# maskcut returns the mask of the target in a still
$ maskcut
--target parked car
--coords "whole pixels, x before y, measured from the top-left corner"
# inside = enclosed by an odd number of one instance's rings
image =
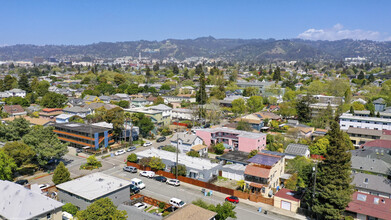
[[[180,208],[184,206],[185,205],[187,204],[181,200],[176,198],[171,198],[173,199],[170,199],[169,203],[174,206]]]
[[[142,203],[137,203],[132,206],[136,207],[138,209],[143,209],[147,208],[147,205],[146,204],[141,202]]]
[[[165,211],[169,212],[173,212],[177,210],[178,208],[177,207],[172,205],[173,206],[171,206],[164,210]]]
[[[17,180],[15,183],[22,185],[28,184],[28,180],[24,179],[20,179],[22,180]]]
[[[129,152],[133,151],[137,149],[137,148],[133,146],[131,147],[130,147],[125,151]]]
[[[158,137],[157,142],[162,142],[166,140],[166,137],[163,136],[159,138]]]
[[[231,202],[237,204],[239,203],[239,201],[238,197],[234,196],[228,196],[230,197],[226,197],[225,200],[226,201]]]
[[[180,181],[176,179],[171,179],[167,181],[166,184],[172,185],[175,186],[180,186]]]
[[[44,189],[49,187],[51,185],[47,184],[40,184],[39,187],[40,189]]]
[[[151,142],[147,142],[142,145],[145,147],[147,147],[152,145],[152,143]]]
[[[142,171],[141,173],[140,171],[140,176],[148,177],[149,178],[153,178],[155,176],[155,172],[151,171]]]
[[[160,149],[160,150],[164,148],[164,146],[162,145],[157,148]]]
[[[137,173],[137,168],[135,167],[129,166],[127,166],[123,168],[123,170],[129,172],[133,173]]]
[[[146,187],[144,183],[142,182],[143,181],[137,178],[133,178],[132,180],[131,178],[131,183],[140,189],[144,189]]]
[[[140,188],[139,188],[136,186],[132,184],[130,186],[130,192],[131,194],[135,194],[140,192]]]
[[[161,182],[166,182],[167,180],[167,178],[163,176],[156,176],[155,175],[154,180]]]
[[[125,153],[125,150],[119,150],[115,152],[115,156],[117,156]]]
[[[76,149],[77,154],[78,153],[82,153],[83,151],[84,150],[77,148],[79,149]]]

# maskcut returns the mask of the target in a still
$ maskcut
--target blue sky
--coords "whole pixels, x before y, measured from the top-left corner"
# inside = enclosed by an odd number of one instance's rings
[[[391,40],[391,1],[383,0],[362,1],[358,0],[304,0],[300,1],[288,0],[277,0],[259,1],[244,0],[240,1],[222,0],[196,1],[180,0],[144,0],[140,1],[132,0],[113,0],[109,1],[89,0],[43,1],[39,0],[0,0],[0,45],[10,45],[24,43],[41,45],[46,44],[86,44],[104,41],[108,42],[142,40],[161,40],[169,38],[182,39],[195,38],[205,36],[212,36],[216,38],[271,38],[282,39],[299,37],[304,39],[321,40],[335,40],[343,38],[382,40]]]

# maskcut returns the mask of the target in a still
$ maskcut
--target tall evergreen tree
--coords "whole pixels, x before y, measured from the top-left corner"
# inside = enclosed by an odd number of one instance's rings
[[[28,78],[26,74],[22,74],[19,79],[18,84],[20,89],[24,90],[28,93],[31,92],[30,86],[28,80]]]
[[[306,95],[300,99],[296,105],[296,109],[298,117],[298,120],[301,122],[309,122],[311,119],[311,111],[310,104],[313,102],[310,96]]]
[[[326,152],[325,159],[319,166],[316,182],[315,194],[312,203],[312,209],[320,219],[342,219],[342,214],[348,204],[351,200],[351,196],[353,192],[353,188],[351,184],[351,164],[350,160],[351,158],[350,147],[344,140],[344,133],[340,130],[339,125],[336,121],[333,121],[329,133],[329,145]]]
[[[200,65],[199,64],[196,68],[196,73],[199,72],[200,72],[199,77],[200,87],[199,85],[199,90],[197,91],[196,98],[197,103],[203,105],[206,103],[207,99],[207,95],[205,89],[205,83],[206,83],[204,71],[202,70],[202,66]]]
[[[57,185],[68,181],[72,179],[70,177],[70,172],[68,170],[65,166],[63,162],[61,161],[58,165],[54,171],[54,173],[52,179],[53,183]]]
[[[273,80],[276,81],[280,81],[281,79],[281,74],[280,69],[281,68],[277,67],[274,72],[273,76]]]

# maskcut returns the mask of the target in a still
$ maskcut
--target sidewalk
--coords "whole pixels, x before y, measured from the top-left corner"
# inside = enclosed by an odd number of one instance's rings
[[[241,199],[240,202],[254,207],[254,210],[258,210],[260,206],[262,209],[262,211],[267,211],[277,215],[281,215],[282,216],[300,220],[307,220],[307,217],[296,213],[291,212],[287,210],[282,209],[266,204],[262,203],[258,203],[248,200]],[[194,185],[182,182],[181,181],[181,185],[185,185],[187,187],[192,188],[201,192],[202,188]],[[224,198],[228,196],[227,194],[219,193],[221,192],[211,191],[213,192],[213,196],[216,196],[224,199]]]

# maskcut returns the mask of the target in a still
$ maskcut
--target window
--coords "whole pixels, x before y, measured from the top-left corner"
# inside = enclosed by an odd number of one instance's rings
[[[365,182],[367,185],[368,181],[368,178],[365,178],[364,180],[364,184]]]
[[[51,219],[51,213],[47,213],[47,219]]]

